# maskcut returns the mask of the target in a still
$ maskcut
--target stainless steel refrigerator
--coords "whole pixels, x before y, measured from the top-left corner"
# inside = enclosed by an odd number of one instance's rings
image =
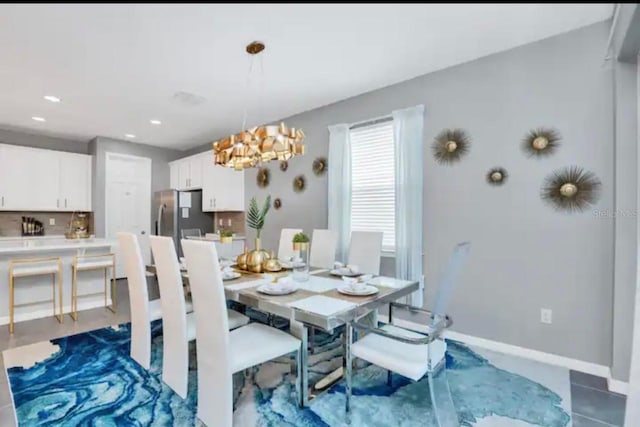
[[[182,236],[181,230],[199,229],[203,236],[207,233],[213,232],[214,226],[214,220],[213,213],[202,212],[202,190],[188,191],[164,190],[155,192],[154,197],[154,212],[156,212],[155,229],[155,234],[158,235],[172,237],[179,256],[183,256],[180,240]]]

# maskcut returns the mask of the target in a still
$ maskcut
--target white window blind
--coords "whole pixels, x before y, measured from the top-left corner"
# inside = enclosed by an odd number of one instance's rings
[[[395,172],[393,126],[392,120],[367,126],[355,128],[350,131],[350,135],[352,155],[352,190],[351,227],[352,231],[380,231],[384,232],[383,241],[383,251],[395,251]]]

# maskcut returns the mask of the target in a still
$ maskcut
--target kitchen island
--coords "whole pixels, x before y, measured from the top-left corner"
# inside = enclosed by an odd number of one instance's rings
[[[63,266],[63,313],[69,313],[71,309],[72,262],[75,256],[80,255],[110,254],[116,244],[114,240],[96,238],[78,239],[66,239],[62,236],[47,236],[45,237],[12,237],[0,238],[0,325],[9,324],[9,264],[11,260],[34,258],[61,257]],[[19,322],[36,318],[51,317],[52,323],[57,321],[53,318],[52,303],[47,301],[51,299],[51,276],[38,276],[17,278],[15,282],[15,304],[30,304],[15,309],[16,334],[19,334]],[[104,283],[104,271],[95,270],[78,273],[78,311],[103,306],[104,300],[102,294]],[[68,316],[64,316],[64,321],[74,321]],[[109,292],[107,304],[111,304],[111,296]],[[81,297],[86,294],[97,294],[91,296]],[[83,319],[81,313],[79,322]]]

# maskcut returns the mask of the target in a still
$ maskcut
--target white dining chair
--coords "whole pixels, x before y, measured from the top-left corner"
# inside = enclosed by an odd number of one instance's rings
[[[151,322],[162,318],[162,309],[160,299],[149,301],[149,297],[145,272],[145,267],[136,234],[120,232],[117,236],[121,253],[124,260],[129,292],[131,319],[131,335],[130,356],[145,369],[149,369],[151,356]]]
[[[198,378],[198,400],[197,416],[206,425],[212,427],[232,427],[233,417],[232,374],[279,357],[295,352],[298,373],[296,381],[299,403],[303,400],[300,388],[301,371],[301,341],[286,333],[255,322],[229,332],[226,310],[226,302],[218,258],[215,246],[206,242],[183,240],[182,245],[185,254],[195,310],[196,326]]]
[[[300,229],[293,229],[285,228],[281,230],[281,231],[278,249],[278,259],[285,260],[298,255],[298,253],[293,250],[293,237],[298,233],[300,233],[304,230]]]
[[[334,266],[337,244],[337,234],[334,230],[314,229],[312,235],[309,262],[310,266],[319,268],[330,269]]]
[[[446,343],[442,335],[443,331],[451,325],[452,321],[445,313],[454,288],[455,281],[470,250],[470,243],[466,242],[456,245],[444,275],[439,284],[431,311],[421,309],[398,303],[391,303],[389,309],[389,323],[379,329],[353,322],[347,330],[347,341],[351,342],[354,329],[368,332],[365,336],[352,344],[345,357],[346,405],[347,415],[350,411],[352,364],[355,357],[384,368],[389,372],[388,381],[391,386],[391,371],[417,382],[426,374],[428,378],[432,403],[438,427],[459,427],[459,420],[452,400],[446,375],[445,364]],[[406,309],[413,313],[422,313],[428,316],[428,322],[420,332],[400,327],[393,323],[393,309]]]
[[[383,232],[373,232],[353,231],[351,234],[351,239],[348,256],[348,264],[358,266],[360,273],[379,275],[380,271],[380,264],[382,249]]]
[[[189,350],[189,342],[195,340],[196,335],[195,326],[195,318],[193,313],[187,314],[181,273],[173,238],[160,236],[149,236],[156,267],[156,273],[158,280],[162,310],[163,352],[162,380],[183,399],[187,397],[188,384]]]

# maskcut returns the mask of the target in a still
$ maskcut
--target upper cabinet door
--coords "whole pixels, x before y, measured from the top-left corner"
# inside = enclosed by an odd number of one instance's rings
[[[188,160],[184,160],[178,163],[179,179],[179,186],[178,190],[184,190],[190,188],[190,163]]]
[[[179,162],[172,162],[169,164],[170,168],[170,188],[173,189],[178,190],[180,187],[179,166]]]
[[[203,156],[201,155],[190,157],[189,162],[190,175],[189,188],[194,189],[202,188],[203,176]]]
[[[91,211],[91,183],[92,179],[91,172],[91,156],[68,153],[60,153],[60,209],[68,211]]]
[[[28,207],[30,200],[30,179],[29,175],[30,167],[28,151],[23,148],[7,145],[0,145],[0,210],[22,210]]]
[[[202,183],[202,208],[203,212],[212,212],[216,210],[216,206],[213,204],[216,198],[217,186],[221,182],[216,175],[217,169],[222,167],[213,165],[208,156],[207,157],[203,156],[201,159]]]
[[[244,171],[237,171],[231,168],[217,167],[218,171],[219,181],[218,191],[216,194],[216,199],[214,202],[217,208],[216,210],[227,211],[244,211]]]

